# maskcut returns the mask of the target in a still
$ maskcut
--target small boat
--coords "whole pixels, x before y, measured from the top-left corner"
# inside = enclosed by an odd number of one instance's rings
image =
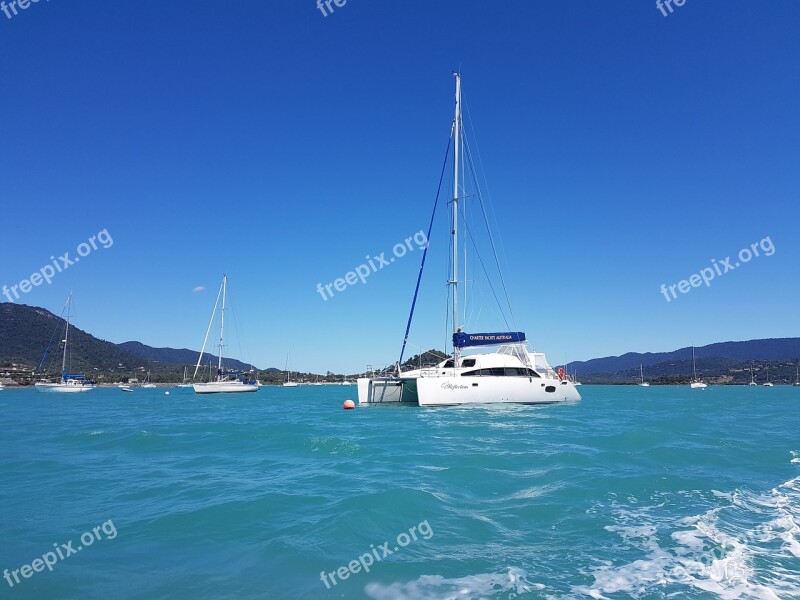
[[[215,318],[220,299],[222,299],[220,323],[220,331],[217,375],[212,381],[201,383],[196,383],[192,386],[196,394],[227,393],[257,392],[260,386],[253,370],[247,371],[228,371],[223,368],[224,338],[224,328],[227,288],[227,275],[225,274],[222,281],[206,334],[193,377],[195,379],[201,364],[209,334]]]
[[[693,371],[693,378],[690,384],[690,389],[702,389],[707,388],[707,384],[703,382],[697,378],[696,370],[695,357],[695,350],[693,345],[692,347]]]
[[[127,386],[119,386],[119,389],[124,392],[132,392],[134,391],[131,387]]]
[[[72,302],[72,294],[70,294],[67,300],[65,326],[65,335],[63,341],[63,351],[61,373],[60,381],[52,382],[46,379],[42,379],[35,384],[35,387],[38,391],[46,393],[79,393],[91,391],[97,384],[93,381],[89,380],[82,374],[71,374],[67,372],[67,352],[69,340],[70,317]],[[40,363],[40,369],[46,358],[49,348],[49,344]]]
[[[651,386],[649,382],[645,382],[643,375],[643,366],[644,365],[640,364],[640,381],[639,386],[643,387],[647,387]]]
[[[751,376],[751,381],[749,384],[749,386],[753,387],[757,387],[758,385],[755,380],[752,367],[750,368]]]
[[[797,371],[796,377],[796,381],[793,385],[796,387],[800,387],[800,365],[799,365],[796,367]]]

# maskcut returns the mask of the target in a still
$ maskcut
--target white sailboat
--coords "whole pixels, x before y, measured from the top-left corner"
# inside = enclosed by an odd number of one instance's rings
[[[796,387],[800,387],[800,364],[796,366],[797,372],[796,377],[796,381],[793,385]]]
[[[692,347],[693,371],[693,378],[690,384],[690,389],[703,389],[707,387],[707,384],[703,382],[697,378],[696,370],[695,355],[695,349],[693,345]]]
[[[72,299],[72,294],[70,294],[67,301],[65,335],[63,341],[63,349],[61,373],[61,379],[57,382],[51,382],[48,380],[41,380],[34,385],[38,391],[48,393],[78,393],[87,392],[93,389],[96,385],[94,381],[87,380],[83,374],[70,374],[66,371],[67,361],[67,352],[69,341],[69,334]],[[47,354],[45,350],[45,356],[42,360],[43,364]]]
[[[754,376],[752,367],[750,367],[751,377],[751,381],[749,384],[749,386],[753,387],[757,387],[758,384],[756,382]]]
[[[415,295],[396,374],[389,377],[364,377],[357,380],[359,404],[408,403],[420,406],[440,406],[507,403],[534,404],[580,400],[580,395],[572,382],[568,381],[562,369],[558,376],[547,363],[544,354],[529,352],[524,332],[482,333],[472,334],[464,332],[459,324],[458,293],[459,275],[458,261],[459,251],[459,201],[465,198],[460,196],[459,161],[461,157],[462,131],[461,76],[455,73],[455,115],[452,127],[453,167],[452,225],[451,230],[452,249],[451,268],[448,283],[451,288],[453,331],[453,354],[435,367],[401,371],[402,357],[407,341],[417,295]],[[466,348],[499,346],[496,352],[462,355]],[[422,260],[423,268],[427,251],[426,247]],[[418,273],[421,279],[423,269]]]
[[[644,387],[649,387],[650,383],[645,381],[643,375],[643,366],[644,365],[640,364],[640,381],[639,386]]]
[[[184,370],[183,381],[182,383],[177,385],[176,387],[179,388],[193,388],[192,384],[186,382],[188,381],[187,374],[187,368],[185,365]]]
[[[770,381],[769,372],[769,367],[767,364],[766,369],[766,375],[767,381],[762,385],[765,387],[774,387],[774,384]]]
[[[227,275],[223,275],[223,279],[219,291],[193,377],[194,380],[200,367],[208,338],[217,310],[221,297],[222,301],[220,323],[220,334],[218,346],[218,365],[216,377],[211,382],[196,383],[192,386],[196,394],[225,393],[258,392],[259,384],[252,371],[247,372],[239,371],[226,371],[223,367],[224,339],[224,328],[227,288]]]
[[[287,374],[287,380],[282,385],[282,387],[298,387],[298,383],[291,381],[290,377],[291,373],[288,369],[289,354],[287,353],[286,363],[285,366],[285,370]]]
[[[150,371],[148,371],[146,375],[145,379],[141,385],[142,388],[148,389],[152,389],[158,387],[150,381]]]

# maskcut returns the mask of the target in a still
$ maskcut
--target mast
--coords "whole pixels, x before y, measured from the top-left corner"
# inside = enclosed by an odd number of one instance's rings
[[[218,293],[206,333],[204,339],[201,351],[199,355],[194,374],[192,379],[195,379],[202,361],[206,346],[215,317],[217,308],[219,304],[220,296],[223,292],[223,288],[226,281],[226,275],[224,275],[223,281],[219,289]],[[210,366],[210,359],[209,361],[209,368]]]
[[[697,379],[696,375],[695,356],[695,350],[693,345],[692,349],[693,363],[693,379],[695,380]]]
[[[70,317],[72,298],[72,294],[70,294],[68,299],[67,314],[65,334],[64,343],[63,355],[62,360],[62,381],[64,381],[64,374],[66,371],[66,360],[68,340]]]
[[[453,257],[452,278],[449,284],[453,286],[453,332],[458,333],[460,329],[459,323],[458,304],[458,204],[459,161],[461,128],[461,80],[460,73],[454,73],[456,83],[455,100],[454,135],[454,160],[452,222],[452,235]],[[459,354],[459,350],[454,343],[453,352],[454,366],[455,368]]]
[[[221,379],[222,375],[221,376],[222,369],[224,334],[224,320],[226,297],[227,274],[223,274],[223,280],[221,318],[218,364],[218,379]]]

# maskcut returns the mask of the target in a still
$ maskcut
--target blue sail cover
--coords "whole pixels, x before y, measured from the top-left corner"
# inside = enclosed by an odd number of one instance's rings
[[[81,380],[85,379],[85,375],[81,374],[69,374],[65,372],[62,372],[62,378],[64,379],[68,379]]]
[[[463,332],[453,334],[453,341],[454,347],[461,348],[468,347],[497,345],[511,343],[526,342],[526,337],[524,332],[479,333],[472,334]]]

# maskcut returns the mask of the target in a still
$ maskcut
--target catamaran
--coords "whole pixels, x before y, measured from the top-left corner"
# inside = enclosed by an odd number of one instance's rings
[[[222,298],[220,325],[220,334],[218,346],[218,358],[217,375],[212,381],[192,384],[196,394],[224,393],[257,392],[260,387],[253,371],[228,371],[223,368],[224,338],[224,328],[227,288],[227,275],[223,275],[223,279],[218,294],[193,377],[194,380],[200,367],[210,331],[214,321],[219,303]]]
[[[649,387],[650,383],[645,381],[643,375],[643,366],[644,365],[640,364],[640,381],[639,386],[644,387]]]
[[[448,282],[452,304],[452,355],[434,367],[420,368],[402,372],[401,367],[412,321],[428,249],[424,250],[402,349],[394,373],[389,376],[357,378],[359,404],[400,403],[422,406],[440,406],[513,403],[526,404],[541,404],[580,400],[580,395],[561,369],[558,374],[549,366],[543,353],[528,351],[525,333],[520,331],[481,333],[469,333],[463,330],[459,322],[459,210],[460,202],[466,200],[467,194],[460,189],[459,162],[467,140],[463,137],[461,75],[455,73],[455,115],[451,130],[451,143],[453,147],[453,181],[451,242],[452,254]],[[464,354],[469,348],[483,348],[496,345],[497,351],[490,353]],[[427,239],[431,239],[430,235],[434,219],[432,215]],[[441,189],[445,168],[439,183]],[[439,197],[437,193],[434,216]],[[463,282],[469,281],[465,272]],[[471,156],[464,152],[464,160]]]
[[[35,387],[38,391],[48,393],[75,393],[86,392],[94,389],[96,383],[86,379],[85,375],[81,374],[71,374],[67,372],[67,352],[69,341],[69,334],[72,300],[72,294],[70,294],[67,300],[64,339],[62,340],[63,346],[61,377],[58,382],[52,382],[46,379],[41,380],[36,383]],[[39,367],[41,368],[47,356],[49,345],[48,345]]]

